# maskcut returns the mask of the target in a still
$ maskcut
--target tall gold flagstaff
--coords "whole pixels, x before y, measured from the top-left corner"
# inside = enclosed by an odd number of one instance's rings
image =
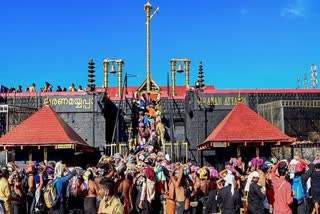
[[[149,93],[151,86],[151,81],[150,62],[150,21],[153,16],[159,11],[159,7],[157,7],[157,8],[151,16],[152,5],[149,1],[144,5],[144,9],[146,13],[146,76],[147,90]]]
[[[147,90],[149,93],[150,89],[151,81],[150,64],[150,15],[152,8],[152,6],[149,1],[144,5],[144,9],[146,13],[146,76]]]

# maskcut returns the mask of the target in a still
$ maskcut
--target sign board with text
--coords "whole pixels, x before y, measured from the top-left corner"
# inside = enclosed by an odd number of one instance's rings
[[[223,93],[221,94],[197,94],[197,96],[194,103],[195,105],[195,109],[209,108],[218,109],[232,109],[238,102],[239,94],[232,94],[228,93],[228,94]],[[243,103],[247,105],[248,101],[248,95],[246,94],[241,94],[240,97],[241,98]]]
[[[94,99],[95,98],[91,95],[82,95],[78,96],[52,96],[48,97],[50,104],[56,112],[75,112],[79,111],[84,112],[82,111],[87,111],[89,112],[93,110]],[[44,100],[44,106],[45,104],[45,98]],[[96,100],[98,98],[96,97],[95,97]]]

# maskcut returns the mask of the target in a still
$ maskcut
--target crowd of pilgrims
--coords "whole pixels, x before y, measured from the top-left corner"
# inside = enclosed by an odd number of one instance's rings
[[[87,166],[83,168],[76,166],[67,166],[61,162],[30,162],[26,167],[20,167],[11,162],[1,168],[0,179],[0,207],[7,213],[92,213],[96,214],[111,213],[166,213],[170,214],[197,213],[221,213],[225,214],[246,213],[273,213],[277,214],[304,213],[319,213],[320,189],[320,156],[316,156],[312,162],[302,159],[298,154],[289,162],[285,160],[270,160],[260,157],[253,158],[247,165],[242,162],[241,157],[231,159],[219,173],[213,166],[202,166],[195,165],[191,162],[182,163],[170,161],[168,155],[161,152],[155,153],[149,153],[146,149],[137,153],[124,156],[117,153],[112,156],[102,156],[97,164]],[[48,185],[54,181],[59,199],[55,206],[49,209],[44,204],[43,193]]]
[[[23,89],[21,85],[20,84],[17,88],[13,87],[7,88],[6,87],[0,91],[0,93],[13,93],[32,92],[37,92],[36,85],[37,84],[33,83],[32,84],[24,89]],[[68,90],[66,87],[62,87],[58,85],[55,91],[58,92],[72,92],[83,91],[86,89],[83,89],[82,85],[79,85],[78,89],[73,82],[69,87]],[[40,88],[40,92],[53,92],[53,86],[51,83],[47,82],[46,81],[44,86]]]

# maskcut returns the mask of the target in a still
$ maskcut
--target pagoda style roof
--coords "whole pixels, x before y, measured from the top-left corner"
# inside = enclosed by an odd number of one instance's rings
[[[0,146],[6,147],[27,146],[64,146],[67,148],[74,148],[78,147],[83,148],[91,148],[61,117],[53,110],[51,106],[47,105],[32,115],[20,124],[14,128],[2,137],[0,139]]]
[[[261,146],[265,143],[274,143],[278,145],[282,142],[286,142],[291,143],[295,141],[295,138],[291,138],[258,114],[243,103],[239,102],[229,113],[204,141],[204,142],[197,146],[200,151],[211,147],[225,147],[231,144],[238,143],[244,144],[251,143],[259,143]]]

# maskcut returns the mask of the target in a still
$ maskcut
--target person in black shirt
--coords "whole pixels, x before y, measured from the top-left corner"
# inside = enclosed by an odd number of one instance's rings
[[[263,201],[265,199],[266,195],[262,192],[260,188],[261,188],[258,184],[259,177],[259,173],[257,171],[253,171],[252,174],[252,182],[249,189],[248,200],[248,214],[264,214],[264,210]]]
[[[225,182],[225,186],[219,190],[218,197],[218,202],[220,203],[222,212],[224,214],[238,214],[240,213],[240,209],[242,206],[241,195],[240,197],[239,191],[235,188],[236,184],[234,177],[231,173],[224,177]]]
[[[207,212],[209,214],[219,213],[219,208],[217,200],[218,198],[218,191],[216,183],[216,180],[214,178],[210,178],[209,189],[208,197],[206,202],[206,206]]]

